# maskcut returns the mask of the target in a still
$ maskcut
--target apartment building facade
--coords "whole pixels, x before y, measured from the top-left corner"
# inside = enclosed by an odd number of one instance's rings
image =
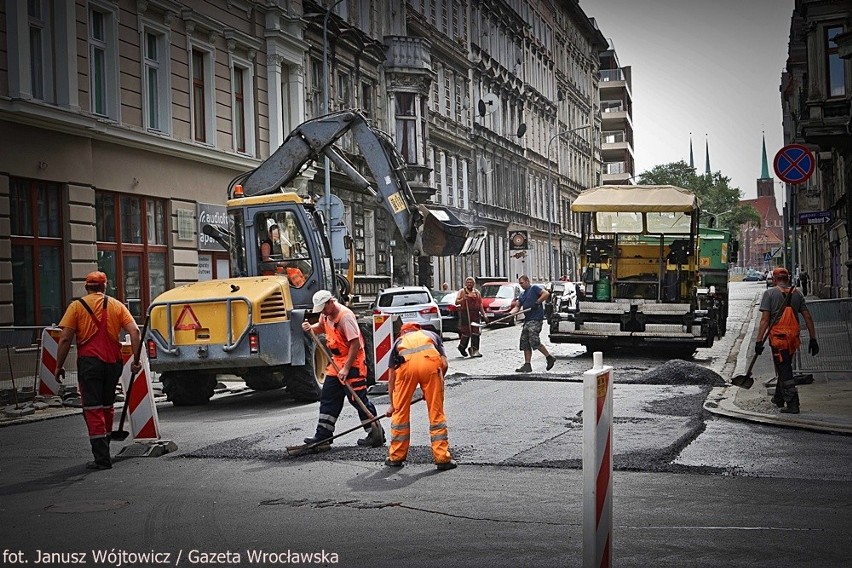
[[[812,149],[817,161],[815,172],[806,183],[787,186],[788,209],[797,216],[788,220],[791,224],[799,222],[798,214],[811,212],[826,213],[820,219],[831,219],[828,223],[799,225],[794,243],[798,266],[809,273],[812,292],[823,298],[852,297],[852,182],[852,1],[826,2],[814,0],[796,0],[791,20],[790,37],[787,63],[781,78],[784,142],[803,144]]]
[[[578,224],[568,209],[577,192],[600,180],[598,54],[605,46],[601,35],[574,1],[550,10],[523,1],[474,3],[461,0],[417,0],[402,4],[385,0],[343,0],[330,9],[317,1],[179,0],[9,0],[0,9],[0,135],[11,142],[0,156],[0,325],[47,325],[57,322],[69,300],[82,294],[85,274],[97,268],[110,275],[109,293],[127,304],[140,322],[150,302],[163,290],[179,284],[229,275],[228,254],[199,231],[203,223],[222,218],[229,181],[268,158],[297,124],[331,110],[358,107],[397,142],[418,201],[431,200],[453,209],[463,220],[488,227],[488,241],[479,254],[463,258],[412,259],[384,210],[332,167],[329,182],[346,206],[347,223],[356,243],[355,272],[367,291],[392,282],[460,285],[465,275],[507,278],[523,273],[546,279],[549,254],[556,276],[576,267]],[[324,194],[323,164],[313,164],[292,186],[307,198]],[[509,233],[515,229],[529,233],[530,249],[509,255]],[[340,149],[366,174],[357,148],[345,137]]]
[[[601,54],[601,76],[600,91],[602,122],[602,183],[610,185],[634,184],[635,170],[633,130],[632,71],[631,66],[622,66],[612,42],[610,41],[606,51]]]

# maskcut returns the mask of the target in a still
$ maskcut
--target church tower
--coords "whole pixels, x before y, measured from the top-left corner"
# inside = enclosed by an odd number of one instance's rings
[[[770,177],[769,173],[765,142],[765,134],[763,135],[762,152],[762,167],[761,176],[757,181],[757,194],[758,198],[765,196],[768,196],[774,198],[774,179]]]

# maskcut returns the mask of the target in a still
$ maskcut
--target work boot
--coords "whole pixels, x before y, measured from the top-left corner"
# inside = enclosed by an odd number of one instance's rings
[[[785,405],[783,398],[778,398],[780,397],[773,396],[771,400],[771,401],[776,407],[783,408]]]
[[[483,356],[478,350],[478,349],[471,348],[470,351],[470,357],[475,358],[481,357]]]
[[[786,408],[781,408],[780,411],[781,413],[790,414],[800,414],[799,397],[797,392],[787,404]]]
[[[384,463],[384,465],[389,467],[400,468],[404,466],[404,461],[402,460],[393,460],[389,458],[387,458]]]
[[[357,445],[361,446],[380,447],[384,445],[386,440],[383,428],[380,427],[376,429],[371,428],[367,429],[368,435],[364,438],[362,438],[357,441]],[[380,433],[377,436],[376,432]]]
[[[556,362],[556,358],[554,356],[550,355],[548,356],[547,357],[547,361],[546,370],[549,370],[548,371],[552,369]]]
[[[528,373],[532,372],[531,364],[529,363],[524,363],[523,365],[515,370],[515,372],[520,373]]]
[[[459,351],[462,356],[462,357],[466,357],[468,355],[467,350],[466,348],[461,345],[459,345],[458,348]]]
[[[333,440],[331,440],[332,434],[324,433],[328,431],[318,432],[312,437],[304,438],[304,444],[312,444],[321,442],[325,441],[329,444],[333,443]]]
[[[454,469],[458,466],[457,462],[451,459],[450,461],[436,464],[436,469],[440,471],[445,471],[449,470]]]
[[[106,437],[99,438],[91,439],[90,442],[92,453],[95,459],[94,461],[86,463],[86,469],[97,470],[112,469],[112,461],[110,457],[109,442]]]

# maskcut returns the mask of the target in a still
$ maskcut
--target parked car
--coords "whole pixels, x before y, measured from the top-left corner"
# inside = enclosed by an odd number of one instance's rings
[[[483,306],[488,324],[509,314],[512,301],[517,298],[521,294],[522,289],[518,283],[510,282],[489,282],[482,285],[480,289],[482,296]],[[507,325],[515,325],[515,318],[508,318],[501,323]]]
[[[455,303],[458,291],[447,291],[435,292],[436,303],[437,302],[441,316],[443,332],[449,332],[458,333],[459,329],[459,308]]]
[[[423,286],[404,286],[386,288],[379,293],[373,306],[373,315],[398,315],[403,323],[414,322],[420,324],[422,328],[436,332],[440,335],[442,331],[442,320],[440,311],[437,303],[430,293],[429,289]]]
[[[743,279],[744,282],[754,282],[763,280],[763,273],[757,271],[752,269],[750,269],[746,274]]]

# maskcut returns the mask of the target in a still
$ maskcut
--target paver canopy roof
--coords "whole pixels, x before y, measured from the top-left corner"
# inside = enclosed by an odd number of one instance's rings
[[[582,192],[570,207],[573,212],[690,212],[698,208],[698,199],[691,191],[670,185],[610,185],[591,188]]]

